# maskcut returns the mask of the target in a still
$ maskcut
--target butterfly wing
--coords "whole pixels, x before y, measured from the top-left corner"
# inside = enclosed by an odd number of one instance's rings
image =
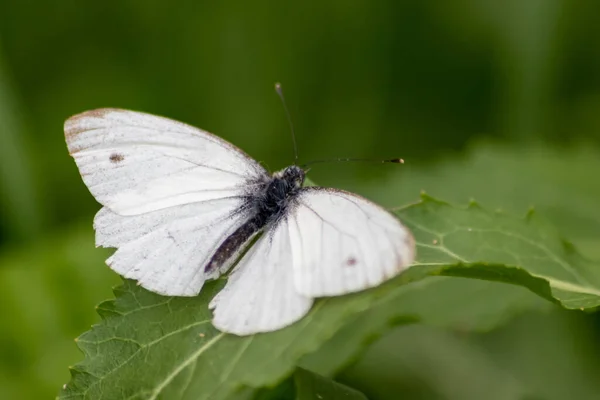
[[[78,166],[84,181],[94,196],[104,207],[95,217],[96,241],[98,246],[118,248],[107,261],[112,269],[127,278],[135,279],[145,288],[164,295],[192,296],[198,293],[206,279],[217,277],[219,270],[210,275],[204,274],[204,268],[220,243],[245,221],[244,198],[251,186],[269,177],[266,170],[236,147],[211,134],[179,122],[143,113],[114,109],[100,109],[83,113],[70,118],[65,122],[65,136],[68,147]]]
[[[333,189],[311,187],[304,189],[291,203],[288,214],[268,229],[240,261],[231,275],[224,289],[215,296],[210,305],[214,312],[213,324],[220,330],[239,335],[246,335],[280,329],[302,318],[309,310],[315,297],[339,295],[373,287],[398,274],[409,266],[414,260],[414,241],[410,232],[390,213],[370,201],[353,194]]]
[[[121,216],[104,207],[97,214],[94,220],[97,246],[118,248],[106,262],[116,272],[126,278],[138,280],[138,284],[149,290],[163,295],[182,296],[193,296],[199,293],[205,280],[217,277],[226,267],[207,275],[204,269],[219,245],[246,220],[244,212],[230,213],[241,203],[237,198],[192,203],[158,210],[143,214],[131,216]]]
[[[277,330],[291,324],[304,316],[309,310],[312,304],[312,298],[297,293],[294,287],[294,279],[291,246],[288,225],[285,220],[281,220],[272,230],[265,232],[242,258],[231,274],[225,287],[214,297],[209,306],[214,312],[213,324],[220,330],[239,335],[246,335]]]
[[[73,156],[85,183],[95,198],[103,205],[121,215],[135,215],[168,207],[202,201],[239,196],[250,183],[268,177],[267,171],[238,148],[212,134],[182,123],[165,118],[133,111],[114,109],[97,109],[71,117],[65,123],[65,135],[69,152]]]
[[[357,291],[376,286],[398,274],[412,264],[415,254],[414,240],[409,230],[402,225],[394,216],[379,206],[357,195],[334,189],[311,187],[302,189],[288,217],[290,239],[293,258],[295,287],[298,293],[308,297],[334,296]]]

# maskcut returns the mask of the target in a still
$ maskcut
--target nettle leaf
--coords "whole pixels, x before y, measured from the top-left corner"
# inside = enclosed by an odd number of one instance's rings
[[[561,239],[553,227],[531,210],[523,220],[512,217],[500,211],[491,214],[473,201],[467,209],[456,208],[423,194],[423,201],[420,205],[398,210],[396,214],[410,228],[417,239],[418,268],[411,268],[402,276],[406,279],[419,278],[424,274],[468,277],[522,285],[550,300],[559,302],[562,306],[572,309],[594,309],[600,305],[600,267],[580,256],[571,244]]]
[[[421,202],[395,211],[401,220],[412,229],[418,245],[417,265],[398,277],[374,289],[350,295],[319,300],[307,316],[294,325],[276,332],[245,337],[238,337],[218,332],[211,324],[207,304],[223,285],[224,280],[208,283],[199,296],[192,298],[168,298],[151,293],[128,281],[115,291],[116,298],[97,307],[103,321],[80,337],[77,343],[85,355],[84,361],[71,369],[73,377],[60,393],[60,399],[211,399],[251,398],[256,389],[275,386],[291,374],[302,357],[318,349],[327,341],[333,361],[321,373],[327,373],[347,362],[367,339],[386,330],[390,320],[397,323],[436,319],[436,301],[429,307],[420,303],[409,306],[415,299],[415,288],[432,285],[428,296],[436,296],[438,285],[453,280],[430,275],[458,276],[510,283],[523,286],[545,298],[569,308],[593,309],[600,304],[600,276],[598,268],[577,255],[569,244],[561,240],[551,227],[532,212],[524,219],[487,211],[474,204],[461,209],[423,195]],[[362,327],[346,346],[336,346],[336,340],[348,333],[344,328],[359,323]],[[308,357],[304,365],[318,365],[318,358]],[[437,323],[447,323],[443,317],[437,317]]]

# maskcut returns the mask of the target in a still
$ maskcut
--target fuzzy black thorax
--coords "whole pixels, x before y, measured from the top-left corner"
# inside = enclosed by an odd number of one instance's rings
[[[290,166],[283,170],[275,173],[270,181],[267,182],[262,190],[250,200],[256,219],[264,221],[263,225],[278,220],[287,208],[291,199],[293,199],[301,188],[304,180],[305,174],[303,170],[296,166]]]

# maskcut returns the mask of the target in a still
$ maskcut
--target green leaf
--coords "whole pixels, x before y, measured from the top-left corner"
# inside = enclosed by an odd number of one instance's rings
[[[116,299],[99,305],[98,310],[104,321],[80,337],[78,342],[85,355],[85,361],[72,368],[73,379],[61,392],[60,399],[93,398],[126,399],[225,399],[253,388],[273,387],[290,375],[301,357],[317,349],[358,315],[386,297],[402,296],[408,282],[421,280],[429,275],[450,275],[472,277],[522,285],[543,296],[570,307],[597,307],[599,299],[598,270],[577,255],[569,245],[564,243],[548,225],[533,214],[524,219],[488,212],[473,204],[467,208],[458,208],[425,196],[422,202],[396,211],[399,216],[413,231],[418,244],[418,264],[404,274],[374,289],[350,295],[319,300],[307,316],[297,323],[280,331],[247,337],[238,337],[217,332],[211,325],[207,304],[223,285],[223,281],[208,283],[199,296],[192,298],[168,298],[151,293],[128,281],[115,291]],[[396,319],[418,317],[418,312],[399,309],[390,315]]]
[[[553,227],[531,210],[524,220],[512,217],[502,212],[489,213],[473,201],[466,209],[457,208],[424,195],[420,205],[398,210],[397,215],[412,230],[417,242],[418,262],[419,268],[411,268],[402,277],[415,279],[425,274],[469,277],[522,285],[546,298],[560,302],[565,308],[592,309],[600,305],[600,268],[577,253],[571,244],[561,239]]]
[[[296,391],[296,400],[368,400],[363,394],[347,386],[299,367],[294,374],[294,379]]]
[[[305,368],[327,376],[335,376],[339,371],[361,355],[365,347],[384,334],[394,326],[419,322],[427,325],[448,328],[459,332],[488,331],[506,323],[520,313],[533,310],[546,311],[553,308],[551,304],[522,287],[494,282],[471,279],[443,277],[429,277],[419,281],[398,287],[373,303],[370,309],[360,314],[339,331],[316,352],[307,355],[300,360],[300,365]]]

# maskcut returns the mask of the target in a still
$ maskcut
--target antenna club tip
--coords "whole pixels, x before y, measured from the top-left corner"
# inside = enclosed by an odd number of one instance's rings
[[[404,159],[400,158],[396,158],[396,159],[389,160],[394,163],[404,164]]]
[[[280,91],[281,89],[281,83],[279,82],[275,82],[275,85],[274,83],[275,90]]]

